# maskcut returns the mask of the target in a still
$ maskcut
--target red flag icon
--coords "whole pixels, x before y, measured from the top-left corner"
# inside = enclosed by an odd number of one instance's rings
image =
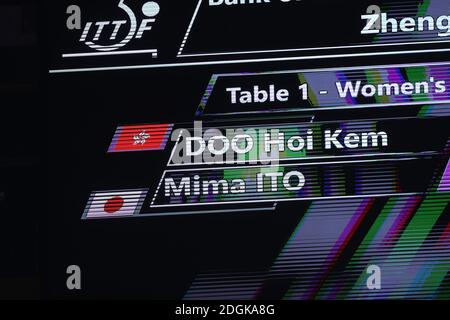
[[[147,192],[147,189],[142,189],[138,190],[109,191],[93,192],[90,197],[83,216],[84,219],[97,218],[122,217],[131,216],[138,214],[141,208]]]
[[[127,126],[122,126],[117,129],[112,142],[107,153],[120,152],[150,151],[153,150],[164,150],[173,128],[173,124],[161,124],[157,125],[149,125]]]

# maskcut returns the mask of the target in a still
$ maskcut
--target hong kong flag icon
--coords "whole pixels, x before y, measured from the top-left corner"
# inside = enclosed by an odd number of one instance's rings
[[[173,124],[160,124],[156,125],[148,125],[122,126],[118,127],[109,148],[108,153],[121,152],[149,151],[154,150],[164,150],[173,128]]]
[[[83,215],[83,219],[102,218],[125,217],[139,214],[141,208],[147,192],[147,189],[141,189],[137,190],[108,191],[92,192]]]

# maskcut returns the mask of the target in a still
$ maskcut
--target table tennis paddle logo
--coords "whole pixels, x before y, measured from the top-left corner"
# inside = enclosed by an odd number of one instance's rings
[[[83,22],[80,6],[74,5],[69,6],[66,11],[68,15],[66,22],[66,26],[69,31],[79,31],[79,42],[85,45],[95,51],[113,54],[114,52],[118,52],[134,40],[143,38],[153,27],[160,12],[160,7],[158,3],[154,1],[145,2],[140,9],[141,12],[134,12],[132,8],[124,2],[126,0],[119,0],[117,6],[118,10],[116,19],[97,21],[89,21]],[[157,50],[153,48],[152,56],[157,58]]]

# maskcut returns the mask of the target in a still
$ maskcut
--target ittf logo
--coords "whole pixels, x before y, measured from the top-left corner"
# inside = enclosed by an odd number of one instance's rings
[[[135,39],[141,39],[147,32],[151,30],[160,11],[160,7],[158,3],[154,1],[148,1],[142,5],[140,17],[126,4],[124,0],[119,0],[118,7],[124,14],[122,19],[106,21],[87,21],[82,28],[81,11],[80,6],[72,5],[67,8],[67,14],[69,14],[66,25],[69,30],[82,30],[79,41],[95,51],[107,53],[116,51],[124,47],[130,42]],[[152,48],[152,57],[157,58],[157,50]]]

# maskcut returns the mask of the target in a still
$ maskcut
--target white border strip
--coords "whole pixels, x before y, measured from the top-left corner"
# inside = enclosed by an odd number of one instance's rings
[[[301,69],[293,69],[274,71],[255,72],[245,73],[240,72],[230,73],[219,73],[215,74],[210,78],[217,77],[216,81],[219,77],[238,76],[256,76],[278,74],[304,73],[319,72],[342,71],[354,71],[356,70],[365,71],[368,69],[375,69],[394,68],[417,67],[442,66],[450,66],[450,60],[439,62],[427,62],[413,63],[393,64],[371,65],[351,66],[347,66],[327,68]]]
[[[386,196],[409,195],[416,195],[422,193],[394,193],[386,194],[364,195],[345,196],[325,197],[296,198],[280,199],[276,198],[272,199],[260,199],[251,201],[249,200],[217,202],[191,203],[186,203],[170,205],[155,205],[154,203],[157,197],[157,192],[155,192],[150,208],[158,208],[190,206],[220,205],[225,204],[236,204],[269,202],[273,203],[291,201],[300,201],[323,200],[331,199],[352,198],[382,197]],[[415,160],[419,157],[409,157],[411,158],[391,159],[363,160],[351,161],[339,161],[319,162],[313,163],[291,164],[282,165],[282,167],[317,165],[356,163],[368,163],[388,161],[389,162],[394,162]],[[230,167],[208,168],[189,169],[169,170],[164,170],[159,184],[160,186],[167,173],[174,172],[183,172],[204,171],[213,170],[211,171],[237,169],[251,169],[260,168],[281,167],[278,165],[259,165],[255,166],[244,166]]]
[[[332,159],[339,159],[354,158],[386,156],[420,156],[433,155],[438,152],[432,151],[424,151],[417,153],[412,152],[390,153],[383,153],[361,154],[348,155],[334,156],[310,156],[289,158],[275,159],[267,159],[273,161],[280,161],[280,166],[283,166],[282,161],[305,161],[309,160]],[[212,165],[210,166],[216,165],[216,163],[210,162],[201,162],[203,163],[169,164],[168,163],[167,167],[185,167],[189,166]],[[221,163],[221,165],[225,165],[230,164],[230,165],[239,164],[248,164],[253,161],[259,162],[263,159],[258,159],[256,160],[244,160],[231,162],[227,163],[228,162]],[[211,169],[215,169],[212,166]]]
[[[177,57],[200,57],[209,56],[232,55],[257,54],[270,53],[286,53],[291,52],[312,51],[340,49],[348,49],[359,48],[376,47],[399,46],[409,45],[432,44],[439,43],[437,44],[446,43],[450,43],[450,40],[438,40],[434,41],[419,41],[415,42],[393,43],[376,44],[360,45],[340,46],[324,47],[304,48],[286,49],[276,49],[253,51],[224,52],[209,53],[197,54],[182,54]]]
[[[283,53],[292,52],[322,50],[344,49],[348,49],[374,47],[399,46],[410,45],[450,43],[449,40],[421,41],[406,42],[400,43],[380,43],[361,45],[337,46],[319,47],[305,48],[283,49],[273,49],[265,50],[249,51],[227,52],[206,53],[198,54],[181,54],[187,42],[189,35],[198,13],[202,0],[199,1],[190,22],[185,35],[179,49],[177,57],[200,57],[209,56],[232,55],[248,54],[277,53]]]
[[[274,109],[269,112],[265,112],[268,114],[280,113],[303,112],[313,112],[331,110],[338,110],[359,109],[380,108],[401,106],[440,105],[445,105],[450,103],[450,100],[431,100],[427,101],[423,100],[425,101],[420,101],[392,103],[365,104],[361,104],[342,106],[317,107],[303,108]],[[241,111],[243,112],[215,113],[204,113],[200,115],[205,118],[207,117],[228,116],[243,115],[254,114],[259,113],[254,111]]]
[[[378,194],[356,195],[341,196],[327,197],[318,197],[300,198],[278,199],[262,199],[251,201],[232,201],[228,202],[200,203],[188,203],[169,205],[153,205],[150,207],[155,208],[181,207],[192,206],[217,205],[234,204],[262,203],[263,202],[283,202],[306,201],[322,200],[345,199],[354,199],[365,198],[382,197],[403,196],[407,196],[420,195],[424,192],[416,192],[414,193],[394,193]]]
[[[122,51],[102,52],[81,53],[76,53],[62,54],[63,59],[64,58],[85,57],[94,56],[105,56],[110,55],[108,56],[117,55],[122,55],[143,54],[150,53],[154,56],[159,51],[156,49],[149,49],[147,50],[136,50]]]
[[[199,0],[198,4],[197,5],[186,32],[180,47],[178,52],[177,57],[179,57],[182,53],[184,49],[184,47],[187,41],[191,30],[194,22],[198,13],[199,9],[201,5],[202,0]]]
[[[207,167],[203,168],[183,169],[179,169],[165,170],[164,173],[169,172],[169,173],[176,172],[209,171],[207,170],[214,171],[219,170],[242,169],[269,168],[282,167],[303,166],[320,165],[341,164],[364,163],[382,162],[385,161],[390,162],[403,161],[407,161],[419,159],[419,157],[411,156],[407,158],[391,159],[393,158],[375,159],[358,160],[336,161],[313,162],[301,163],[289,164],[263,165],[255,165],[241,166],[219,167]]]
[[[250,213],[266,211],[275,211],[276,207],[276,203],[272,206],[253,208],[254,207],[240,209],[236,209],[231,210],[227,209],[223,209],[194,211],[184,211],[161,213],[141,213],[133,215],[127,216],[120,216],[88,217],[90,218],[85,217],[81,219],[84,222],[95,220],[108,220],[121,219],[144,218],[160,217],[173,216],[184,216],[195,215],[216,214],[220,214],[225,213],[230,214],[243,213]]]
[[[448,49],[432,49],[420,50],[398,51],[375,52],[365,53],[341,54],[328,55],[308,56],[287,57],[275,58],[246,59],[230,60],[203,61],[195,62],[175,63],[140,65],[133,65],[104,67],[83,68],[63,69],[53,69],[49,70],[50,74],[66,73],[85,72],[105,71],[126,70],[148,69],[153,68],[189,67],[200,66],[221,65],[236,64],[253,63],[276,62],[290,61],[311,60],[323,59],[340,58],[361,57],[384,56],[394,55],[411,54],[436,53],[450,52],[450,48]]]

